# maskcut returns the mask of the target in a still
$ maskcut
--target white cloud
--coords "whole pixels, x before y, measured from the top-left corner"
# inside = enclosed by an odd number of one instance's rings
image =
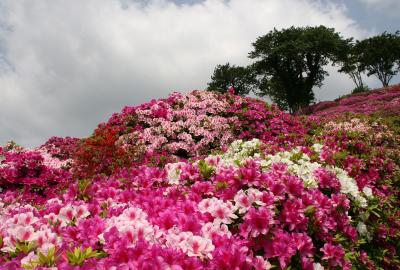
[[[87,136],[98,123],[107,120],[111,113],[120,111],[123,106],[137,104],[156,98],[164,97],[173,90],[186,91],[205,87],[215,66],[228,61],[238,65],[250,63],[247,54],[251,49],[251,43],[259,36],[265,34],[274,27],[280,28],[289,26],[324,25],[334,28],[346,36],[364,37],[368,34],[357,26],[346,14],[344,7],[311,0],[208,0],[194,5],[178,5],[165,1],[150,1],[146,4],[124,0],[124,8],[118,0],[35,0],[3,0],[1,5],[4,30],[0,30],[0,48],[5,48],[7,62],[13,66],[0,74],[0,145],[11,139],[23,144],[32,146],[40,144],[48,137],[54,135]],[[325,93],[339,88],[347,90],[353,88],[351,80],[341,80],[338,84],[332,83],[326,86]]]

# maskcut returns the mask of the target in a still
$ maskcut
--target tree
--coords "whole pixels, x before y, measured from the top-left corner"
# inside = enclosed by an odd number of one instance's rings
[[[400,71],[400,32],[398,31],[393,34],[385,32],[380,35],[365,39],[356,44],[359,48],[361,53],[360,57],[362,66],[367,72],[367,76],[375,75],[382,83],[384,87],[388,87],[390,80]]]
[[[228,62],[224,65],[217,65],[211,78],[211,82],[208,83],[208,90],[217,91],[223,93],[227,91],[231,86],[235,90],[235,94],[240,95],[245,95],[252,91],[255,86],[257,82],[255,74],[251,68],[232,65],[232,67]]]
[[[334,29],[319,26],[317,27],[293,27],[279,31],[275,29],[264,36],[259,37],[253,44],[254,50],[249,53],[249,57],[257,60],[253,65],[260,81],[260,88],[257,94],[261,96],[267,95],[283,109],[287,109],[292,113],[298,110],[300,107],[309,105],[314,99],[313,86],[322,86],[322,82],[324,78],[328,73],[322,68],[331,60],[333,61],[336,56],[347,43]]]
[[[358,91],[362,91],[363,89],[367,89],[363,82],[362,78],[362,74],[365,70],[361,62],[361,55],[359,43],[360,42],[354,43],[352,39],[349,39],[347,45],[348,46],[343,47],[343,51],[339,52],[335,61],[340,67],[339,72],[347,74],[352,79],[356,86],[354,90]]]

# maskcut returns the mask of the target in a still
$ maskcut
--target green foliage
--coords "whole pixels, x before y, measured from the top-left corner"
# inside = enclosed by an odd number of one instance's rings
[[[383,86],[387,87],[391,79],[397,74],[400,69],[400,32],[398,31],[393,34],[385,32],[381,34],[361,41],[356,44],[360,53],[360,59],[362,68],[366,70],[368,76],[374,75],[381,81]]]
[[[32,242],[28,242],[24,241],[25,242],[17,242],[15,245],[16,249],[14,250],[16,251],[11,254],[12,257],[16,257],[22,253],[25,254],[27,254],[36,248],[36,244]]]
[[[298,153],[293,154],[290,158],[291,161],[298,164],[298,161],[302,159],[303,155],[303,152],[299,151]]]
[[[346,46],[343,47],[342,51],[339,52],[334,62],[340,66],[339,72],[345,73],[345,74],[349,75],[351,79],[352,79],[356,86],[352,93],[357,89],[359,90],[368,89],[364,84],[362,78],[362,74],[365,70],[365,69],[361,62],[361,49],[358,43],[353,43],[351,38],[347,42]]]
[[[324,78],[328,74],[323,68],[330,60],[334,61],[339,53],[346,46],[347,42],[337,33],[331,28],[327,28],[323,26],[317,27],[293,27],[279,31],[275,29],[264,36],[260,37],[253,43],[254,49],[249,55],[250,58],[258,60],[254,63],[253,68],[258,75],[260,82],[260,88],[257,94],[261,96],[268,96],[283,109],[287,109],[291,112],[297,111],[300,107],[309,105],[314,99],[313,86],[321,86]]]
[[[313,216],[316,210],[315,207],[316,206],[310,205],[306,207],[304,211],[304,214],[308,217],[312,216],[312,214]]]
[[[201,159],[198,163],[198,166],[201,174],[204,179],[210,179],[215,170],[214,169],[213,167],[209,165],[206,161],[202,160]]]
[[[30,262],[30,264],[28,264],[22,265],[23,268],[28,269],[35,269],[38,267],[54,267],[56,264],[57,259],[58,259],[56,255],[56,251],[55,247],[53,247],[48,250],[47,255],[46,255],[41,252],[38,253],[38,259],[34,261]]]
[[[82,179],[78,180],[78,190],[77,195],[79,200],[80,199],[86,201],[87,201],[90,199],[90,195],[88,195],[88,192],[87,192],[91,185],[92,181],[89,179]]]
[[[92,258],[101,258],[106,256],[106,253],[101,251],[95,251],[90,247],[87,248],[83,250],[80,248],[76,247],[73,251],[68,251],[67,254],[68,261],[70,265],[77,266],[82,266],[85,260]]]
[[[367,86],[363,85],[355,87],[352,91],[351,94],[361,93],[368,92],[370,90]]]
[[[215,188],[216,192],[217,191],[223,190],[229,187],[229,184],[226,182],[217,182]]]
[[[208,90],[217,91],[222,93],[227,92],[230,87],[233,87],[236,95],[245,95],[254,89],[257,83],[256,77],[251,67],[244,67],[232,65],[232,66],[228,63],[222,65],[217,65],[211,78],[211,82],[208,83]]]
[[[344,162],[346,158],[349,154],[347,151],[342,151],[334,153],[333,158],[336,164],[338,164],[343,165],[343,161]]]

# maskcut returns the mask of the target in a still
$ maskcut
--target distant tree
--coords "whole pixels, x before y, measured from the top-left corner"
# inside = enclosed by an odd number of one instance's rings
[[[379,79],[384,87],[388,87],[390,80],[400,71],[400,32],[398,31],[394,34],[385,32],[380,35],[365,39],[356,44],[360,51],[360,57],[361,65],[367,72],[367,76],[375,75]]]
[[[329,74],[322,68],[333,60],[346,44],[347,41],[332,29],[324,26],[316,27],[293,27],[279,31],[275,29],[264,36],[259,37],[253,44],[254,50],[249,53],[249,57],[257,60],[253,65],[260,81],[260,87],[256,94],[262,96],[267,95],[282,108],[287,109],[292,113],[298,110],[300,107],[309,105],[314,99],[313,86],[321,87],[324,77]]]
[[[334,62],[340,66],[339,72],[347,74],[352,79],[356,86],[354,90],[358,91],[362,91],[362,90],[367,88],[363,82],[362,75],[365,70],[361,62],[361,49],[358,43],[354,43],[350,38],[347,44],[343,48],[343,50],[339,52]]]
[[[235,90],[235,94],[244,96],[254,89],[254,88],[257,83],[256,77],[251,67],[244,67],[232,65],[232,66],[228,63],[222,65],[218,65],[215,69],[210,81],[208,84],[208,90],[217,91],[223,93],[227,91],[231,86]]]

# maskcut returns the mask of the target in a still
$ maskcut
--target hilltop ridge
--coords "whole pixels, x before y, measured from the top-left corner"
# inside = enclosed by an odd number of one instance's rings
[[[360,93],[352,94],[341,97],[332,101],[323,101],[310,106],[302,111],[304,113],[309,115],[322,116],[336,115],[346,113],[351,113],[372,114],[380,111],[386,114],[391,114],[396,115],[400,114],[400,83],[386,88],[380,88]]]

